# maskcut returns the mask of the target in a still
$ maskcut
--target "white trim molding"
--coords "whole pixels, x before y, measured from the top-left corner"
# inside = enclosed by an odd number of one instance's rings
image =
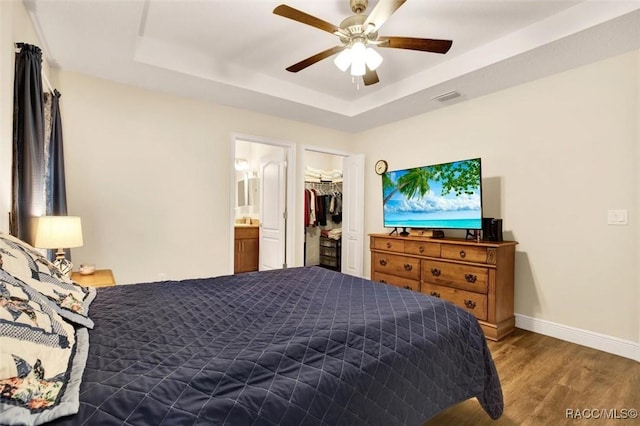
[[[516,327],[581,345],[631,359],[640,362],[640,343],[622,339],[615,337],[581,329],[523,315],[519,314],[515,314],[516,320]]]

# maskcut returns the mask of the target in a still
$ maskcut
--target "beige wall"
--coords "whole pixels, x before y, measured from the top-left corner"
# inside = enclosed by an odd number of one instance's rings
[[[255,135],[267,139],[324,146],[334,149],[343,148],[352,137],[348,134],[264,115],[141,89],[61,70],[57,75],[62,94],[61,103],[63,121],[69,214],[82,216],[85,246],[72,251],[74,263],[86,262],[113,269],[118,283],[127,283],[158,280],[162,272],[169,280],[227,274],[230,267],[231,210],[229,192],[233,166],[231,152],[233,134]],[[300,197],[298,217],[302,214],[302,189],[293,192]],[[297,250],[298,265],[302,262],[302,245]]]
[[[471,157],[482,157],[485,216],[503,218],[505,238],[517,240],[515,311],[519,314],[637,342],[639,332],[638,221],[638,158],[640,109],[638,103],[640,79],[639,51],[579,68],[483,97],[463,102],[423,115],[358,134],[353,148],[367,153],[365,193],[366,205],[365,228],[367,233],[382,231],[381,180],[372,170],[376,159],[387,159],[392,170]],[[629,209],[629,226],[607,226],[607,209]],[[370,259],[366,258],[365,271],[370,269]]]

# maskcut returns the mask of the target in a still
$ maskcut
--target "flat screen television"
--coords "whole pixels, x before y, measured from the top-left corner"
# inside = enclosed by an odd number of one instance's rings
[[[455,229],[482,230],[482,199],[481,158],[476,158],[401,170],[391,171],[382,174],[383,190],[383,218],[385,227],[400,228]]]

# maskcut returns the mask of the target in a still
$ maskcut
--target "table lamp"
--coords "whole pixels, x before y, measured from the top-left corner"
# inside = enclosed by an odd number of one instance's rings
[[[65,258],[65,253],[64,249],[70,248],[81,247],[83,243],[81,223],[80,217],[74,216],[40,216],[37,221],[36,233],[34,246],[38,248],[51,249],[57,249],[56,258],[53,263],[63,274],[69,275],[72,269],[73,265],[69,260]]]

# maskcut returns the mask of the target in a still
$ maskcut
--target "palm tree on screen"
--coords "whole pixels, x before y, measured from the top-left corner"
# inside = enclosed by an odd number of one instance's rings
[[[480,159],[468,160],[469,161],[442,164],[426,167],[414,168],[407,171],[407,173],[398,178],[397,182],[393,182],[387,173],[383,174],[383,188],[385,193],[389,191],[382,204],[386,204],[398,191],[408,199],[414,198],[417,193],[422,197],[430,191],[430,187],[429,182],[442,182],[442,195],[445,195],[452,191],[459,195],[464,193],[473,194],[474,190],[478,188],[478,182],[480,182]]]

